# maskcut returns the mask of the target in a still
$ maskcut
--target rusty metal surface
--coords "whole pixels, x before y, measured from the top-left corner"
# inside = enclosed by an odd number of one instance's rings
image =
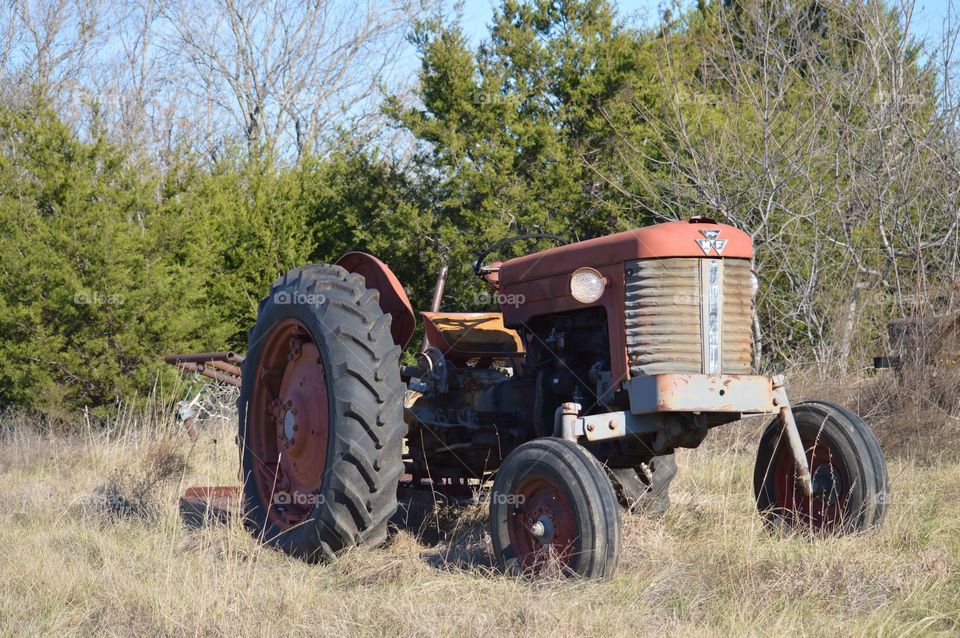
[[[701,258],[678,257],[674,258],[632,261],[627,263],[624,291],[624,309],[626,329],[626,344],[631,376],[651,375],[667,373],[704,373],[704,356],[702,303]],[[744,259],[723,259],[721,372],[728,374],[749,374],[751,370],[752,334],[751,330],[752,290],[749,261]]]
[[[443,265],[439,271],[436,281],[429,312],[436,313],[440,311],[448,270],[447,266]],[[425,332],[420,349],[421,352],[425,352],[430,345],[428,339],[426,332]]]
[[[517,332],[504,326],[503,317],[500,313],[453,313],[421,312],[424,322],[427,345],[438,348],[445,356],[457,359],[476,357],[505,357],[514,356],[523,352],[523,344]]]
[[[635,377],[625,384],[630,398],[630,410],[635,414],[659,412],[700,412],[771,413],[778,412],[779,408],[775,405],[772,379],[766,376],[752,375],[661,374]]]
[[[244,356],[231,351],[181,354],[170,355],[163,358],[165,362],[186,371],[196,373],[211,379],[237,387],[241,386],[241,370],[240,365],[244,361]]]
[[[625,299],[626,341],[631,376],[671,373],[698,373],[702,371],[702,352],[699,259],[683,257],[629,262],[626,266]]]
[[[441,304],[448,272],[448,267],[444,264],[438,273],[431,303],[430,311],[435,313],[440,311]]]
[[[559,275],[567,276],[579,267],[586,266],[597,268],[639,259],[655,259],[677,257],[703,258],[706,253],[700,244],[704,239],[704,232],[717,231],[716,239],[723,241],[722,256],[750,260],[753,255],[752,241],[749,235],[734,227],[699,218],[658,224],[557,247],[509,260],[503,263],[499,275],[501,285],[509,285]],[[716,249],[711,249],[709,254],[720,256]]]
[[[630,435],[649,434],[657,431],[663,428],[663,421],[660,414],[645,414],[639,415],[628,412],[619,411],[614,412],[582,416],[580,420],[582,424],[582,433],[590,441],[599,441],[620,438]]]
[[[169,355],[163,358],[167,364],[175,365],[180,362],[191,362],[204,363],[208,362],[219,361],[240,365],[244,360],[245,356],[232,351],[220,351],[214,352],[179,354]]]
[[[415,314],[404,288],[395,275],[385,263],[372,255],[361,252],[348,252],[339,258],[335,264],[350,272],[364,276],[366,288],[379,291],[379,305],[384,313],[391,315],[391,334],[395,343],[404,349],[412,337],[416,326]]]
[[[200,363],[186,362],[182,362],[175,365],[179,368],[189,372],[194,372],[219,382],[222,382],[236,387],[240,387],[241,383],[240,377],[216,369],[215,367]]]
[[[237,366],[221,361],[213,361],[209,362],[209,366],[232,375],[239,377],[241,376],[241,368]]]

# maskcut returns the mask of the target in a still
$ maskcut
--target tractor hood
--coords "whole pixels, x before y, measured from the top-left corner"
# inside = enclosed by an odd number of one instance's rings
[[[704,218],[695,217],[688,220],[663,223],[558,247],[509,260],[503,263],[499,273],[499,279],[501,286],[554,276],[570,272],[582,267],[598,268],[639,259],[675,257],[714,257],[753,258],[751,237],[735,227]]]

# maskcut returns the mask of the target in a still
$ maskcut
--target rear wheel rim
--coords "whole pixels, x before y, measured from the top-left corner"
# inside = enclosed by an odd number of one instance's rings
[[[851,484],[848,473],[840,455],[821,435],[820,437],[801,437],[811,475],[814,492],[812,497],[807,496],[799,479],[792,453],[787,446],[782,446],[773,470],[773,501],[778,512],[793,527],[806,527],[816,531],[830,532],[842,526],[847,503],[850,495]]]
[[[514,491],[516,503],[509,511],[507,523],[508,536],[521,570],[525,573],[539,573],[552,563],[569,568],[574,557],[578,538],[574,508],[570,497],[555,481],[543,476],[526,476],[518,483]]]
[[[250,451],[253,457],[252,479],[261,503],[265,506],[268,521],[278,529],[285,530],[304,522],[316,505],[320,502],[328,449],[330,420],[326,376],[319,348],[304,325],[297,320],[289,319],[276,324],[268,333],[255,374],[253,392],[247,419]]]

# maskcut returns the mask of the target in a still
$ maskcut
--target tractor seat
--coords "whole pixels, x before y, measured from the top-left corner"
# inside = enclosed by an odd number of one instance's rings
[[[479,358],[495,359],[515,357],[524,354],[523,345],[517,332],[504,326],[502,313],[462,313],[420,312],[424,320],[425,332],[428,345],[436,347],[447,357],[456,360],[465,360]]]

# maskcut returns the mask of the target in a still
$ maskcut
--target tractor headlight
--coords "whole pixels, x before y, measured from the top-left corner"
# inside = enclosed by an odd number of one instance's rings
[[[598,300],[602,295],[606,286],[606,279],[596,269],[586,267],[576,270],[572,275],[570,281],[570,290],[573,297],[578,301],[582,303],[592,303]]]
[[[754,297],[758,293],[760,282],[758,276],[755,271],[750,270],[751,286],[752,294]]]

